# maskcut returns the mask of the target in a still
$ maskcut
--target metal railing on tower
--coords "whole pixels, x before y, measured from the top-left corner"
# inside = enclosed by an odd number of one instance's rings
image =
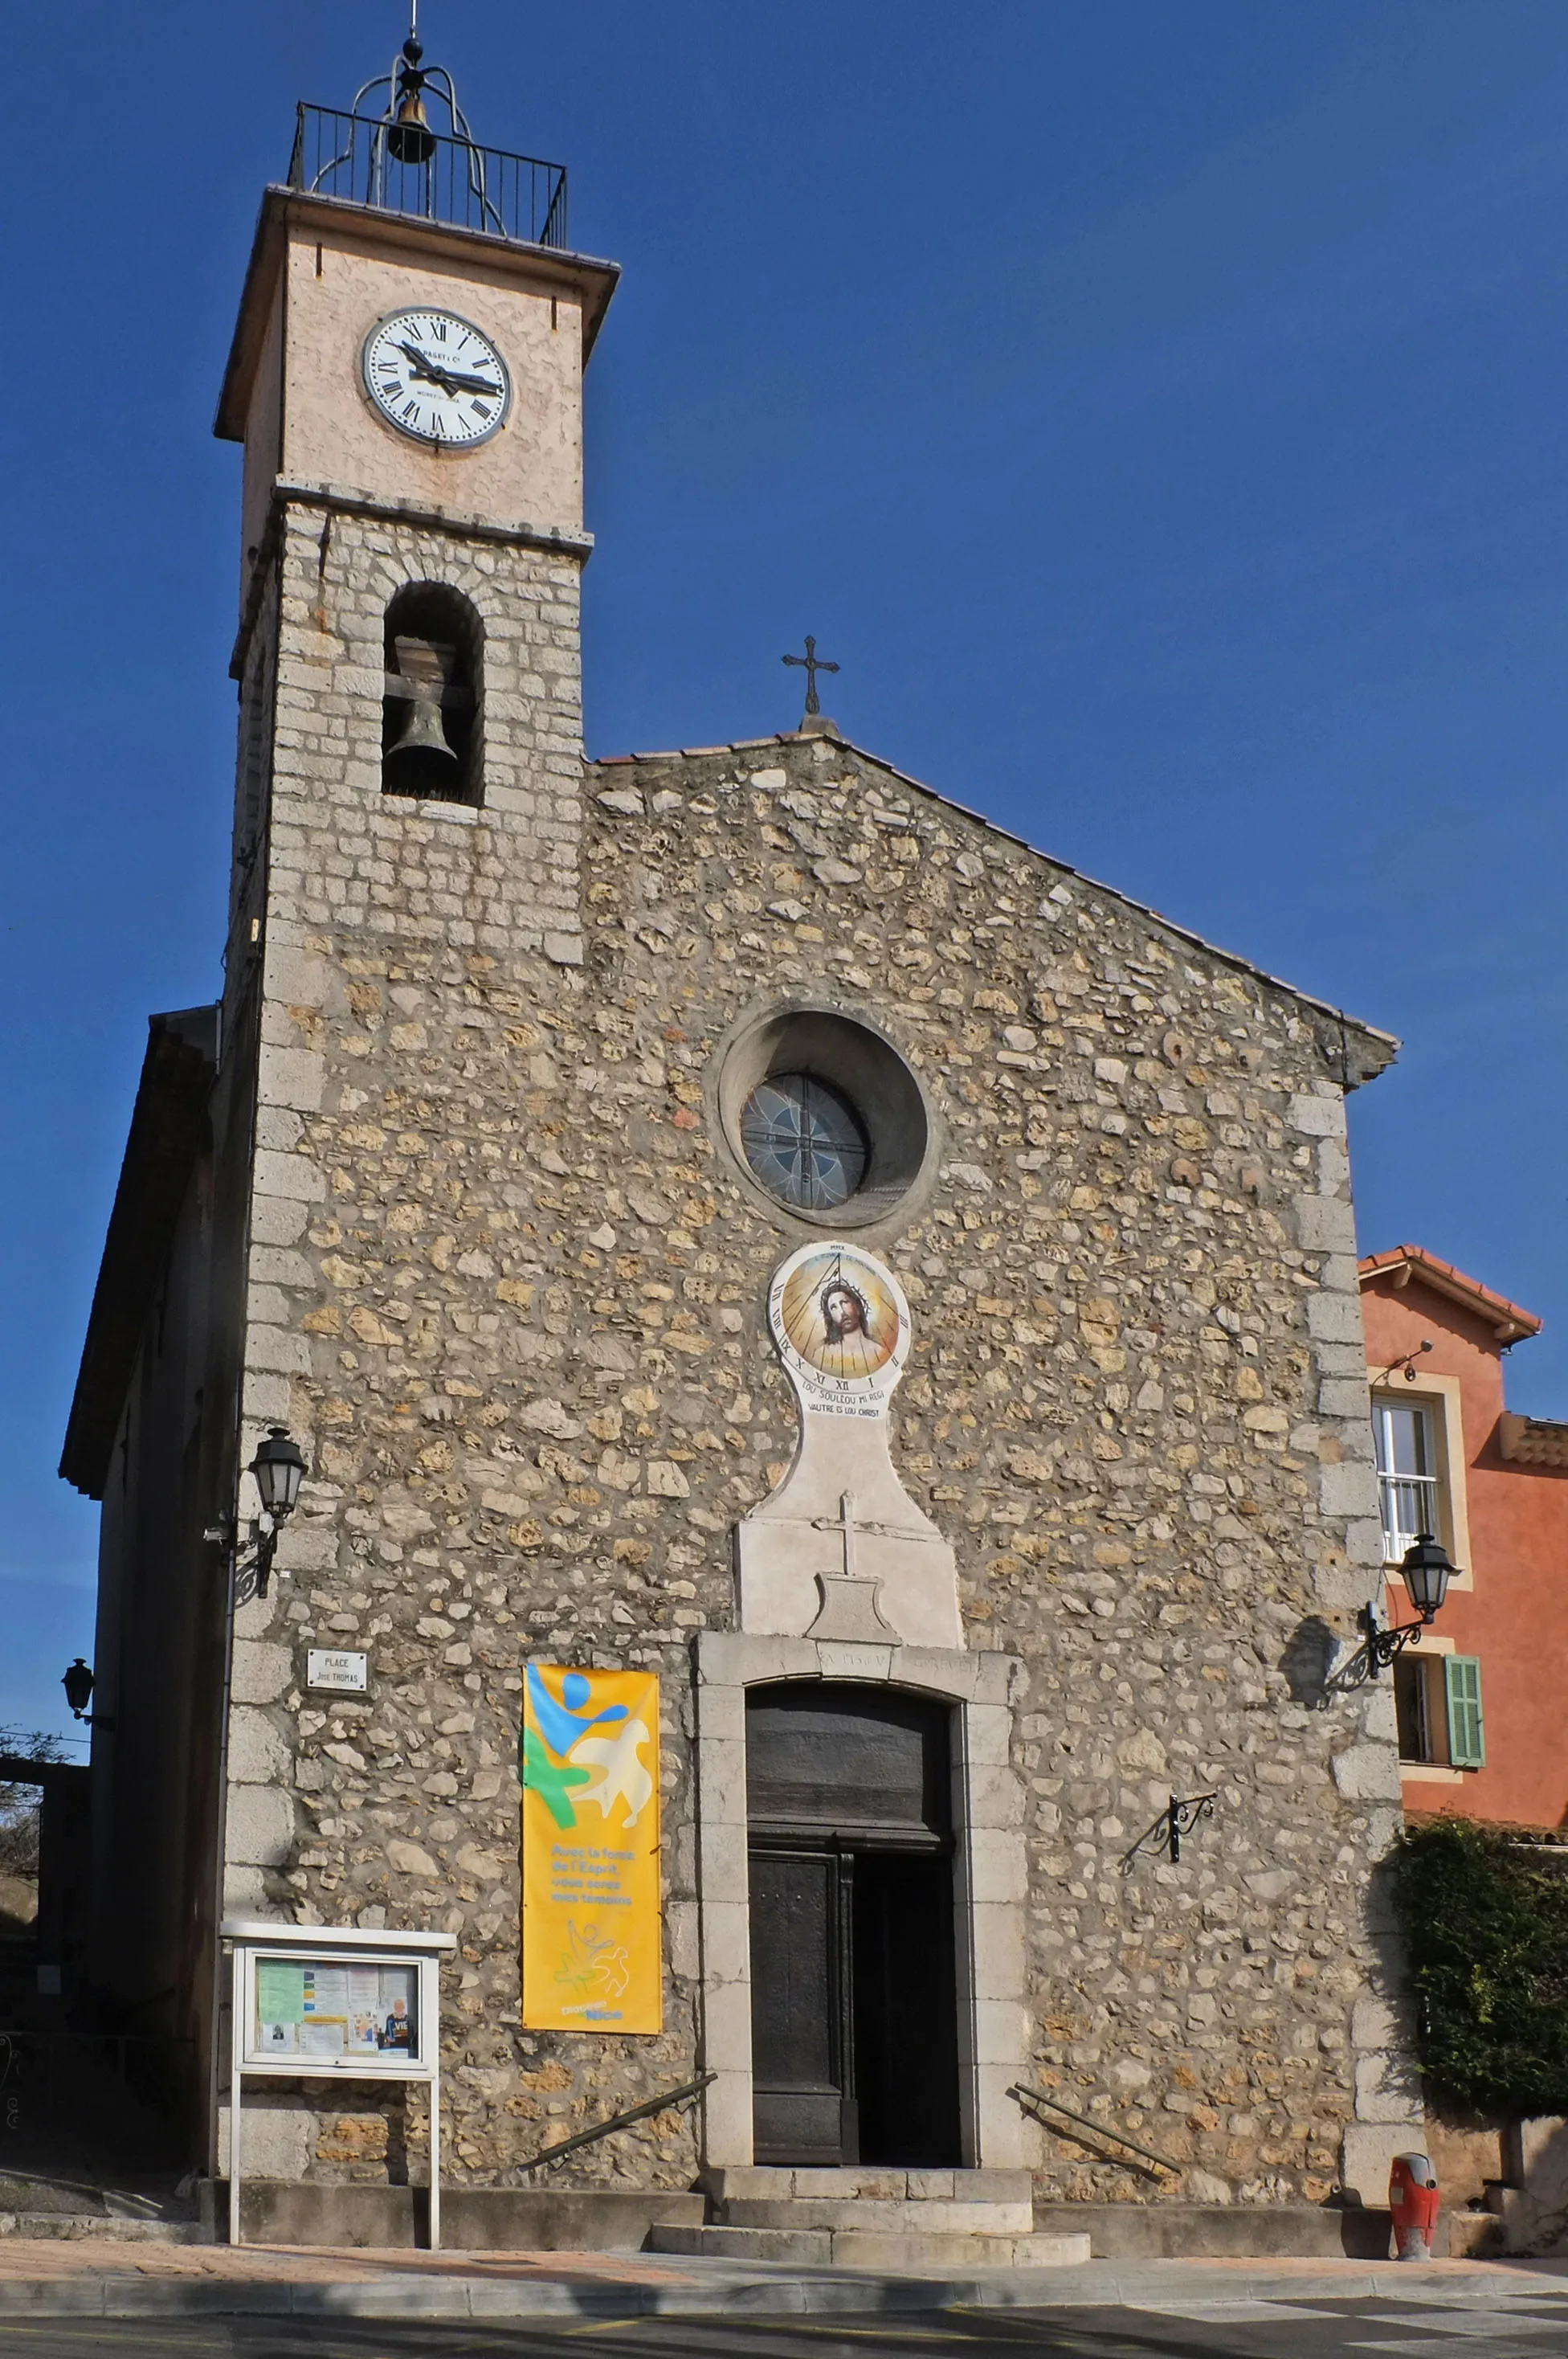
[[[288,178],[290,188],[521,242],[560,249],[568,247],[566,167],[481,146],[474,140],[447,68],[424,66],[422,46],[412,29],[392,71],[363,84],[347,112],[299,103]],[[438,131],[428,120],[427,98],[445,110],[447,128]],[[377,92],[387,92],[381,113],[367,111]]]

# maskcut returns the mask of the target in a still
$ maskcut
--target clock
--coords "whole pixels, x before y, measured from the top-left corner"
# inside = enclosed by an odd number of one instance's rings
[[[508,370],[493,342],[472,323],[446,310],[422,307],[395,311],[378,321],[365,339],[361,357],[363,386],[378,413],[393,429],[427,445],[463,450],[483,443],[505,424],[511,405],[512,385]]]

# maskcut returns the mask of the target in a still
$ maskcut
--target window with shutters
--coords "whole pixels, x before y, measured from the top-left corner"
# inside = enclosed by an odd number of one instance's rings
[[[1479,1658],[1454,1655],[1443,1658],[1446,1695],[1449,1763],[1455,1767],[1478,1768],[1485,1766],[1486,1758]]]

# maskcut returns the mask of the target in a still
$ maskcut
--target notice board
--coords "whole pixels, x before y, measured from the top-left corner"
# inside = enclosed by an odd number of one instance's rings
[[[418,1968],[413,1961],[351,1960],[260,1954],[254,1962],[254,1997],[245,2051],[246,2062],[279,2062],[287,2058],[359,2058],[373,2069],[382,2063],[417,2063],[422,2060]]]
[[[623,1670],[582,1670],[531,1662],[525,1671],[521,1759],[523,2022],[527,2028],[653,2033],[662,2029],[662,1897],[660,1867],[659,1683],[656,1673]]]

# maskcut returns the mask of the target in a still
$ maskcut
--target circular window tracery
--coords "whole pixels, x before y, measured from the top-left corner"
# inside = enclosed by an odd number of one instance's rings
[[[842,1205],[860,1191],[871,1157],[864,1126],[847,1096],[816,1075],[805,1071],[772,1073],[752,1091],[741,1112],[739,1133],[746,1160],[759,1182],[784,1204],[819,1212]]]
[[[906,1218],[929,1194],[936,1169],[935,1138],[923,1091],[905,1056],[875,1024],[844,1007],[800,999],[757,1009],[741,1019],[718,1045],[709,1074],[716,1128],[751,1199],[782,1224],[847,1232],[881,1226],[892,1217]]]

